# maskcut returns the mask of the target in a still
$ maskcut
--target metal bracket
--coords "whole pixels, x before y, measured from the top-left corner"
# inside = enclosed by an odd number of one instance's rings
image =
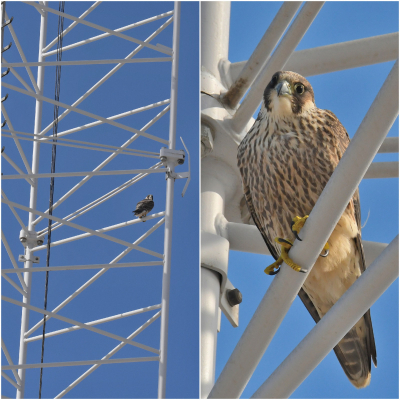
[[[5,52],[6,51],[12,46],[12,42],[10,42],[9,45],[8,45],[2,49],[1,53]]]
[[[42,245],[44,241],[43,240],[42,238],[38,238],[38,236],[37,232],[33,231],[25,231],[23,228],[20,232],[20,234],[19,239],[22,245],[26,248],[31,248]]]
[[[164,166],[168,169],[166,173],[166,179],[182,179],[187,178],[187,181],[182,192],[182,196],[183,198],[186,191],[191,178],[190,167],[190,155],[188,150],[181,136],[180,138],[188,156],[189,171],[182,173],[175,173],[174,170],[177,165],[182,165],[185,160],[185,155],[184,150],[176,150],[170,149],[163,147],[160,151],[160,159]]]
[[[5,27],[11,23],[12,23],[13,19],[13,18],[12,16],[9,20],[5,21],[1,28],[4,29],[4,27]]]
[[[25,255],[19,255],[18,257],[18,261],[22,262],[31,261],[34,263],[38,263],[40,262],[40,258],[36,256],[32,256],[32,259],[27,259]]]
[[[232,306],[230,305],[226,296],[226,292],[235,289],[235,288],[228,278],[229,241],[225,238],[218,235],[206,232],[201,232],[201,243],[202,247],[201,256],[201,266],[215,271],[221,275],[220,296],[220,300],[219,304],[222,311],[232,325],[234,327],[238,327],[239,321],[239,304]]]

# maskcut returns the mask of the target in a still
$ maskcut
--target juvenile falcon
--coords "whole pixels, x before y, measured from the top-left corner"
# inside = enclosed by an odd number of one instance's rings
[[[145,216],[152,210],[154,206],[153,195],[149,195],[143,200],[138,202],[135,210],[133,212],[132,210],[133,214],[139,218],[147,217]]]
[[[257,120],[239,145],[238,152],[238,164],[242,178],[244,193],[248,208],[256,225],[275,260],[281,255],[280,246],[274,241],[276,237],[295,240],[295,233],[291,228],[294,216],[302,217],[309,214],[350,142],[348,134],[335,115],[330,111],[316,108],[313,89],[305,78],[295,72],[277,71],[264,91],[262,105]],[[299,293],[301,299],[315,321],[319,321],[365,270],[365,262],[361,238],[360,203],[357,189],[328,241],[329,253],[328,257],[319,257]],[[334,348],[337,358],[351,383],[358,388],[368,386],[371,378],[371,358],[377,366],[375,342],[369,310]]]

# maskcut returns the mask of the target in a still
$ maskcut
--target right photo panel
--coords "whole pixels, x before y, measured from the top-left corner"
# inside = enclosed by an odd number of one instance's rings
[[[399,123],[399,2],[275,2],[213,1],[201,3],[200,43],[201,69],[201,190],[200,353],[200,398],[371,398],[399,398],[399,288],[398,284],[399,224]]]

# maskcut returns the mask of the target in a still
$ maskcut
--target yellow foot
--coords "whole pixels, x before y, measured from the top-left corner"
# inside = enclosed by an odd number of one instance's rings
[[[303,269],[298,265],[291,260],[288,254],[288,252],[292,246],[292,243],[288,240],[280,238],[275,238],[275,241],[281,245],[281,254],[279,258],[274,263],[267,267],[264,271],[265,273],[270,275],[274,275],[280,271],[280,265],[284,262],[291,267],[294,271],[299,272],[305,273],[308,271]]]
[[[301,218],[302,217],[297,216],[293,218],[291,226],[291,229],[295,236],[297,240],[302,241],[302,240],[298,235],[300,231],[303,227],[306,221],[309,216],[305,214],[305,216]],[[322,257],[327,257],[329,253],[329,245],[330,244],[326,243],[323,249],[324,250],[324,254],[319,255]]]
[[[309,216],[307,215],[306,215],[303,217],[302,218],[297,216],[292,219],[291,229],[295,236],[297,240],[302,241],[302,240],[298,235],[298,234],[303,227],[305,223],[305,222]]]

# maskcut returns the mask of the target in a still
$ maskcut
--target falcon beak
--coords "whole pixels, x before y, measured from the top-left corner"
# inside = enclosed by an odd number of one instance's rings
[[[291,96],[292,94],[291,88],[289,83],[285,80],[284,80],[280,82],[279,82],[275,88],[277,92],[278,96],[282,96],[286,95]]]

